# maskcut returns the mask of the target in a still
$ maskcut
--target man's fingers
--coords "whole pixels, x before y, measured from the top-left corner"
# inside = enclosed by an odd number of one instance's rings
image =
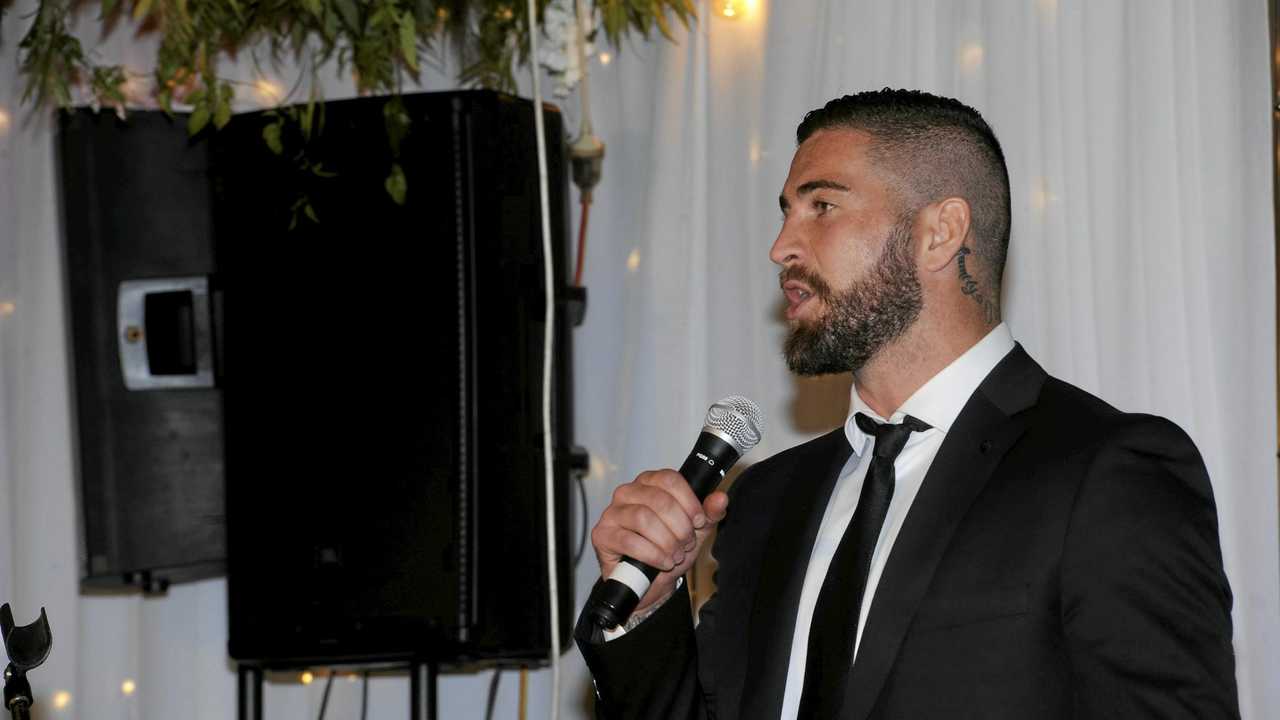
[[[677,536],[682,546],[694,537],[694,526],[691,516],[686,510],[680,500],[662,487],[643,484],[631,484],[626,490],[615,493],[614,504],[620,507],[638,505],[650,508],[663,522],[673,535]],[[644,527],[634,526],[633,529],[643,532]]]
[[[660,550],[664,558],[673,559],[682,554],[687,541],[670,528],[666,519],[650,505],[643,503],[624,503],[616,501],[606,509],[593,535],[593,542],[599,550],[610,553],[626,554],[626,548],[620,548],[611,542],[615,537],[609,532],[614,528],[636,534]],[[683,517],[681,510],[675,509],[667,512]],[[666,562],[659,562],[660,567],[670,565]],[[649,489],[654,493],[662,493],[655,489]],[[667,500],[673,507],[675,501]]]
[[[602,571],[606,571],[624,555],[669,573],[674,569],[687,568],[710,528],[723,519],[726,513],[728,498],[724,492],[713,492],[704,502],[700,502],[684,478],[672,469],[641,473],[634,481],[615,488],[612,500],[591,532],[591,540],[600,561]]]
[[[665,571],[671,569],[677,564],[669,554],[643,536],[631,531],[618,527],[609,544],[619,551],[618,555],[623,555],[642,562]]]
[[[643,473],[637,477],[637,482],[642,485],[660,488],[668,493],[677,501],[687,517],[691,520],[701,512],[700,504],[688,481],[676,471],[670,469]]]
[[[710,523],[715,524],[721,521],[727,513],[729,498],[726,492],[717,490],[711,493],[702,504],[703,509]]]

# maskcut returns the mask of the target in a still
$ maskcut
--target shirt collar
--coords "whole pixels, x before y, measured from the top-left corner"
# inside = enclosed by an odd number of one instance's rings
[[[857,426],[854,417],[859,411],[880,422],[900,423],[907,414],[928,424],[945,435],[973,393],[992,370],[1015,346],[1010,329],[1003,321],[978,342],[920,387],[887,419],[880,416],[869,407],[858,394],[856,384],[851,388],[850,412],[845,424],[845,434],[854,452],[860,456],[869,437]]]

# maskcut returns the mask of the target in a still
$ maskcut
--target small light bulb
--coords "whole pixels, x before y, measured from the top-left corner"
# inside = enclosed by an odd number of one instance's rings
[[[259,79],[254,86],[260,98],[267,102],[275,103],[281,101],[281,87],[277,84],[266,79]]]
[[[1051,191],[1047,178],[1040,176],[1035,179],[1031,189],[1030,202],[1032,209],[1038,217],[1043,217],[1051,205],[1055,203],[1057,199],[1055,194]]]
[[[56,691],[52,698],[52,703],[55,709],[59,710],[63,710],[70,706],[72,699],[72,697],[70,693],[66,691]]]
[[[595,455],[590,455],[589,470],[588,477],[595,479],[604,479],[609,471],[609,465],[605,459]]]
[[[131,679],[125,679],[121,685],[121,691],[124,696],[132,696],[135,692],[137,688],[135,681]]]
[[[632,250],[627,259],[627,269],[631,272],[635,272],[639,269],[641,260],[640,250],[636,248]]]
[[[147,79],[140,74],[128,73],[127,78],[122,88],[123,93],[127,102],[133,104],[141,105],[146,104],[152,94],[150,85]]]
[[[0,316],[12,316],[16,310],[16,306],[14,302],[5,301],[0,303]]]
[[[7,134],[11,124],[11,117],[7,110],[0,108],[0,135]]]
[[[985,52],[983,46],[977,43],[968,43],[961,48],[959,59],[962,69],[968,72],[974,72],[982,65]]]
[[[719,3],[720,7],[719,13],[724,17],[729,18],[735,18],[743,16],[748,12],[754,9],[755,3],[751,0],[723,0]]]
[[[606,66],[611,63],[612,57],[609,52],[601,52],[598,57],[601,64]]]
[[[310,671],[304,671],[300,677],[302,684],[306,685],[310,685],[314,680],[314,674]]]

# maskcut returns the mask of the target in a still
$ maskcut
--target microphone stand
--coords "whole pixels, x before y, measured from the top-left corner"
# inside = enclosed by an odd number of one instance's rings
[[[6,653],[10,660],[4,671],[4,685],[3,694],[5,706],[11,714],[12,720],[31,720],[30,709],[34,702],[34,695],[25,674],[44,662],[52,648],[52,635],[45,610],[41,607],[40,616],[35,622],[25,626],[16,626],[10,606],[6,602],[0,609],[0,628]]]
[[[33,703],[31,687],[24,674],[14,670],[13,665],[8,665],[4,673],[4,698],[7,706],[11,712],[12,720],[30,720],[30,707]]]

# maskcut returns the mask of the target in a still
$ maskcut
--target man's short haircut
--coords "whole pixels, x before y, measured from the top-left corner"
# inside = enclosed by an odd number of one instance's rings
[[[985,265],[998,307],[999,289],[1009,241],[1011,208],[1008,173],[1002,149],[989,125],[976,110],[956,100],[919,91],[886,89],[844,96],[808,113],[797,129],[797,145],[822,129],[842,128],[864,132],[871,137],[870,160],[885,173],[890,183],[896,188],[903,204],[899,213],[912,215],[925,206],[951,196],[964,198],[971,206],[972,252]]]

